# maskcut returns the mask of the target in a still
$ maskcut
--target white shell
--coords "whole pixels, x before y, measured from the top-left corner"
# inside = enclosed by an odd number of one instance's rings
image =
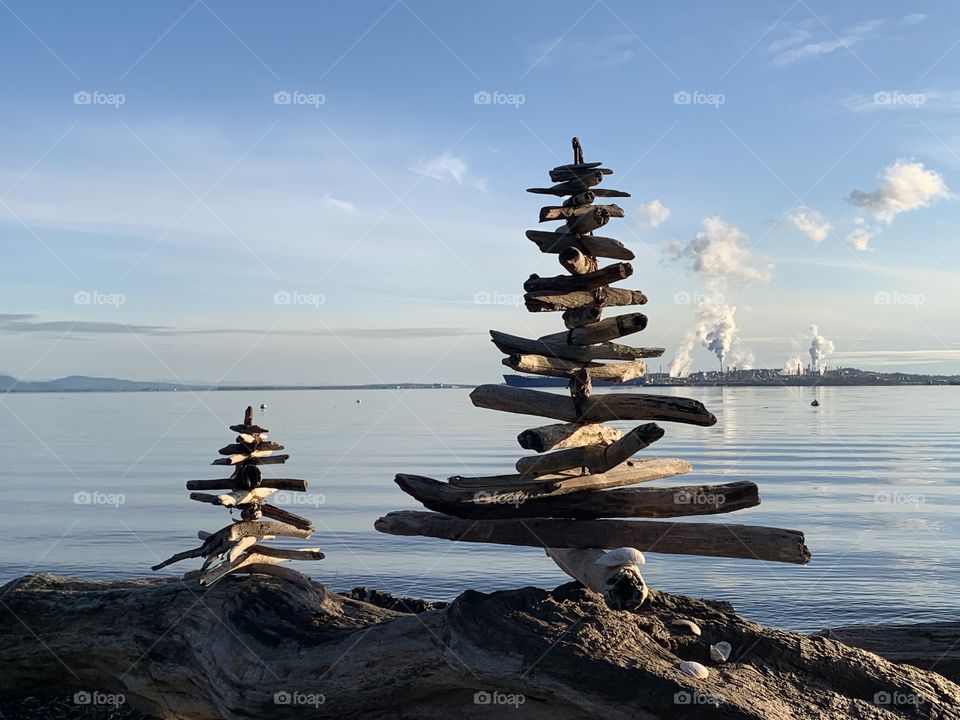
[[[598,565],[610,567],[616,567],[626,565],[632,565],[643,566],[645,563],[645,557],[641,552],[633,548],[626,547],[616,548],[605,553],[595,561]]]
[[[709,670],[703,665],[695,661],[683,661],[679,663],[679,669],[684,673],[695,678],[702,679],[706,679],[709,675]]]
[[[722,641],[710,646],[710,653],[711,659],[718,663],[725,662],[729,659],[732,649],[731,644],[725,641]]]
[[[682,628],[696,636],[700,636],[702,633],[701,628],[693,621],[686,619],[676,619],[670,622],[670,626],[676,628]]]

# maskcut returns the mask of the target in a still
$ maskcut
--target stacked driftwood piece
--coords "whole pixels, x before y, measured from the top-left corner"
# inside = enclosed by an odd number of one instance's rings
[[[647,316],[637,312],[601,319],[606,307],[646,304],[643,292],[609,286],[632,275],[633,253],[616,239],[592,235],[612,218],[625,216],[616,204],[593,204],[597,198],[627,197],[629,193],[597,187],[611,171],[598,162],[584,163],[578,139],[573,139],[575,163],[550,170],[551,188],[530,188],[528,192],[566,197],[561,205],[543,207],[539,221],[564,220],[558,232],[528,231],[527,236],[544,253],[555,254],[568,274],[551,277],[531,276],[524,284],[526,308],[532,312],[561,312],[566,329],[532,340],[491,330],[493,342],[507,357],[502,362],[516,371],[569,379],[569,396],[503,385],[480,385],[470,396],[476,407],[540,416],[563,421],[522,431],[517,438],[521,447],[539,454],[521,457],[516,463],[516,474],[469,478],[454,476],[447,482],[402,473],[395,478],[400,487],[436,513],[394,512],[378,520],[376,527],[383,532],[458,540],[544,547],[562,569],[592,587],[612,584],[610,569],[642,564],[641,549],[658,552],[805,563],[811,558],[800,531],[730,524],[607,519],[612,518],[666,518],[725,513],[760,504],[756,484],[744,481],[713,485],[610,489],[688,473],[692,465],[677,458],[629,459],[665,435],[664,430],[651,421],[625,432],[603,423],[638,420],[676,422],[709,427],[717,420],[698,400],[649,393],[592,395],[592,380],[624,382],[645,374],[644,358],[661,356],[663,349],[633,347],[611,342],[646,328]],[[622,548],[616,553],[563,553],[562,549]],[[600,582],[589,582],[595,564],[604,568]],[[617,261],[601,268],[600,257]],[[635,572],[629,582],[643,584]],[[645,590],[634,597],[642,601]]]
[[[227,479],[187,481],[187,490],[227,490],[222,494],[191,492],[190,499],[241,511],[239,519],[215,533],[198,532],[198,538],[204,542],[200,547],[176,554],[151,569],[157,570],[183,559],[205,557],[202,569],[185,573],[184,580],[198,579],[201,585],[209,586],[233,572],[274,575],[309,587],[309,580],[298,572],[278,565],[291,560],[320,560],[325,557],[319,548],[289,549],[266,546],[261,542],[281,536],[306,539],[313,534],[313,524],[307,519],[266,502],[267,498],[279,491],[304,492],[308,489],[306,480],[281,478],[263,478],[258,465],[284,464],[290,455],[278,453],[285,447],[267,439],[267,429],[253,423],[253,407],[246,407],[243,424],[229,426],[231,431],[238,433],[235,442],[220,449],[218,454],[225,456],[212,461],[212,465],[233,467],[233,474]],[[263,516],[272,521],[262,521]]]

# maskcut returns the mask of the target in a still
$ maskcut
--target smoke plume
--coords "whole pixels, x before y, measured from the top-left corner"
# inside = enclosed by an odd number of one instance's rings
[[[818,325],[811,325],[812,339],[809,351],[811,359],[811,365],[814,372],[821,373],[824,371],[824,364],[828,356],[834,351],[835,347],[833,342],[823,336],[819,331]]]

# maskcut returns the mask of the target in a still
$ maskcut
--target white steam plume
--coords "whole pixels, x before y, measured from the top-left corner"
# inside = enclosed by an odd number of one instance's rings
[[[811,366],[815,372],[820,373],[824,372],[824,364],[827,357],[834,351],[835,347],[833,342],[823,336],[819,331],[818,325],[811,325],[812,339],[809,351],[811,359]]]
[[[788,359],[781,370],[781,373],[785,375],[802,375],[803,360],[799,355],[795,355]]]

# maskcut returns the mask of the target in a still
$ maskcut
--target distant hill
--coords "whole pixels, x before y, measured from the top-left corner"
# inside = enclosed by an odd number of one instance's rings
[[[201,387],[175,383],[152,381],[134,381],[112,378],[103,378],[75,375],[44,381],[23,381],[18,383],[16,379],[7,375],[0,375],[0,392],[123,392],[168,391],[196,389],[206,389]]]

